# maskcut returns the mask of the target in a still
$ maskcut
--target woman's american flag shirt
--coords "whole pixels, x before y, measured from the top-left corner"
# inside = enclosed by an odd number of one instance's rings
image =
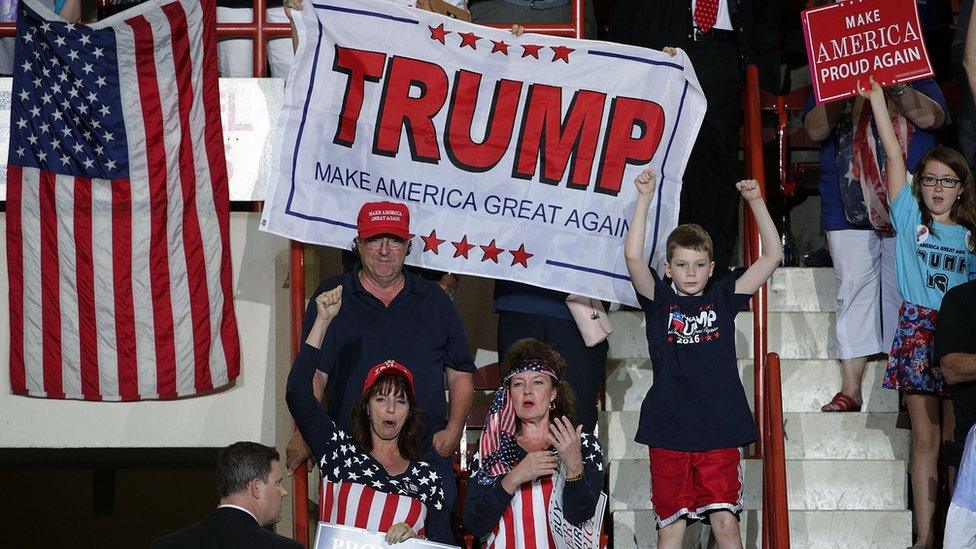
[[[390,475],[383,466],[340,429],[336,429],[326,440],[326,447],[319,464],[321,484],[319,521],[384,532],[396,523],[405,522],[420,536],[426,535],[424,526],[428,509],[438,510],[442,509],[444,498],[440,475],[425,461],[412,461],[405,472],[399,475]]]

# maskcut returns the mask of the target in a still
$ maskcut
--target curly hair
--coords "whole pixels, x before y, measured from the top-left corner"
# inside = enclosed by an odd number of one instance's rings
[[[916,165],[913,175],[912,186],[912,191],[919,205],[922,215],[922,223],[934,233],[933,222],[931,214],[925,206],[922,198],[921,177],[929,161],[936,161],[942,163],[953,171],[960,180],[961,184],[959,197],[952,205],[950,211],[950,219],[976,235],[976,190],[968,164],[960,153],[948,147],[933,147],[926,152]],[[976,251],[976,239],[969,243],[971,253]]]
[[[411,387],[401,375],[394,373],[388,373],[380,376],[371,388],[366,391],[350,411],[350,434],[356,443],[367,452],[372,451],[372,430],[368,410],[369,401],[377,394],[386,395],[391,395],[395,397],[405,396],[408,402],[409,410],[403,425],[397,437],[397,446],[402,456],[408,460],[418,460],[422,458],[423,454],[420,447],[425,428],[421,408],[417,403]]]
[[[551,419],[556,417],[565,416],[575,424],[575,396],[570,386],[563,378],[563,374],[568,366],[560,354],[547,344],[532,338],[525,338],[517,341],[506,351],[501,369],[503,378],[507,376],[511,370],[528,361],[537,361],[551,368],[557,374],[557,379],[553,381],[553,386],[556,390],[556,397],[553,401],[549,415]],[[521,421],[516,417],[517,432],[521,430]]]

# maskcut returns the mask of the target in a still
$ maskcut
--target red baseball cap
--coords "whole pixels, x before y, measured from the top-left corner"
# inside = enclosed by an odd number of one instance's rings
[[[384,201],[365,203],[359,211],[357,222],[358,236],[364,239],[383,234],[390,234],[403,239],[410,239],[413,235],[409,233],[410,214],[408,208],[402,204]]]
[[[364,382],[363,389],[363,395],[376,383],[380,376],[387,374],[399,375],[405,378],[412,394],[414,391],[413,376],[412,372],[403,365],[393,359],[389,359],[372,367],[368,373]]]

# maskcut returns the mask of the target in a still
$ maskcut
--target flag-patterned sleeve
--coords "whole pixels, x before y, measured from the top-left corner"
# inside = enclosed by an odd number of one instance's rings
[[[464,513],[463,520],[465,528],[475,536],[482,536],[488,534],[498,523],[500,518],[511,503],[513,496],[502,487],[501,480],[505,475],[499,475],[492,481],[488,481],[488,471],[480,469],[480,456],[476,456],[471,465],[471,472],[464,504]]]
[[[331,447],[339,442],[339,433],[334,422],[326,413],[313,394],[312,381],[321,351],[304,342],[288,376],[286,392],[286,403],[299,431],[319,463]]]
[[[579,524],[593,517],[603,484],[603,455],[597,438],[591,434],[585,433],[581,435],[581,446],[584,468],[584,477],[577,482],[566,482],[563,493],[563,506],[565,519],[574,524]]]

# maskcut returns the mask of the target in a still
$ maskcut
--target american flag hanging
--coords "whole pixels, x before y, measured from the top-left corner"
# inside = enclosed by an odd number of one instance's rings
[[[90,27],[66,23],[35,0],[22,0],[19,11],[12,97],[7,199],[7,246],[10,289],[10,380],[14,393],[41,397],[98,400],[168,399],[207,392],[233,381],[239,373],[239,343],[233,306],[229,238],[229,202],[218,95],[214,4],[205,0],[153,0]]]

